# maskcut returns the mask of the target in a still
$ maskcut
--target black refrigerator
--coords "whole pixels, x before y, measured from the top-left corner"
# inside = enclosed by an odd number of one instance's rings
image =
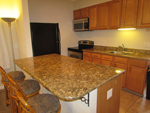
[[[49,54],[54,53],[60,54],[60,33],[58,23],[30,23],[31,33],[32,46],[33,52],[33,56],[37,56]]]

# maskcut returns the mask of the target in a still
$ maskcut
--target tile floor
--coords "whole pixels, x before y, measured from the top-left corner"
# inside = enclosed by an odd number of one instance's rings
[[[140,97],[125,91],[121,90],[120,106],[120,108],[119,113],[150,113],[150,100],[148,100],[144,98],[142,98]],[[4,90],[0,90],[0,113],[11,113],[10,110],[10,106],[6,107],[5,104],[5,95]]]
[[[150,113],[150,100],[148,100],[144,98],[142,98],[136,95],[130,93],[123,90],[121,90],[120,106],[119,113]]]

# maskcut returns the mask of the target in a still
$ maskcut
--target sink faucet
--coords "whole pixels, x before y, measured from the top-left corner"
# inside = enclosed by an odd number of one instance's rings
[[[123,43],[122,46],[118,46],[118,48],[121,47],[123,51],[125,50],[124,45]]]

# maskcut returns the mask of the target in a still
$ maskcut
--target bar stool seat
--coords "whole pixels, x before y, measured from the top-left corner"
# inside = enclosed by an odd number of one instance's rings
[[[16,111],[17,109],[18,111],[18,104],[17,104],[14,102],[18,100],[17,99],[16,95],[14,91],[14,87],[15,88],[22,93],[23,97],[27,99],[29,97],[35,96],[35,95],[39,94],[40,88],[40,86],[38,82],[32,79],[30,80],[26,80],[16,83],[12,78],[12,77],[5,73],[4,74],[3,72],[4,76],[6,76],[9,81],[10,92],[9,90],[10,97],[11,113],[15,113]]]
[[[13,78],[13,80],[17,82],[20,81],[24,80],[25,76],[23,72],[19,71],[13,71],[6,73]],[[7,78],[6,81],[3,82],[8,82],[8,80]]]
[[[26,96],[28,96],[34,93],[34,92],[38,92],[40,88],[40,86],[38,82],[34,80],[25,80],[23,81],[22,81],[18,83],[17,83]]]
[[[2,78],[1,81],[1,83],[5,84],[4,85],[6,97],[6,105],[7,107],[10,103],[9,90],[9,82],[7,78],[4,74],[6,74],[5,70],[0,66],[0,70]],[[8,72],[7,74],[12,77],[15,82],[19,82],[24,80],[25,78],[25,76],[23,72],[19,71],[10,71],[12,72]]]
[[[27,104],[28,102],[30,106],[38,113],[57,113],[60,107],[60,103],[58,98],[56,96],[49,94],[41,94],[34,96],[28,99],[30,100],[27,100]]]

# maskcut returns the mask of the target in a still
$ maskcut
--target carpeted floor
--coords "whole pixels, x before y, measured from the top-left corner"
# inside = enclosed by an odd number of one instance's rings
[[[11,111],[10,106],[6,107],[5,96],[5,90],[0,90],[0,113],[11,113]]]

